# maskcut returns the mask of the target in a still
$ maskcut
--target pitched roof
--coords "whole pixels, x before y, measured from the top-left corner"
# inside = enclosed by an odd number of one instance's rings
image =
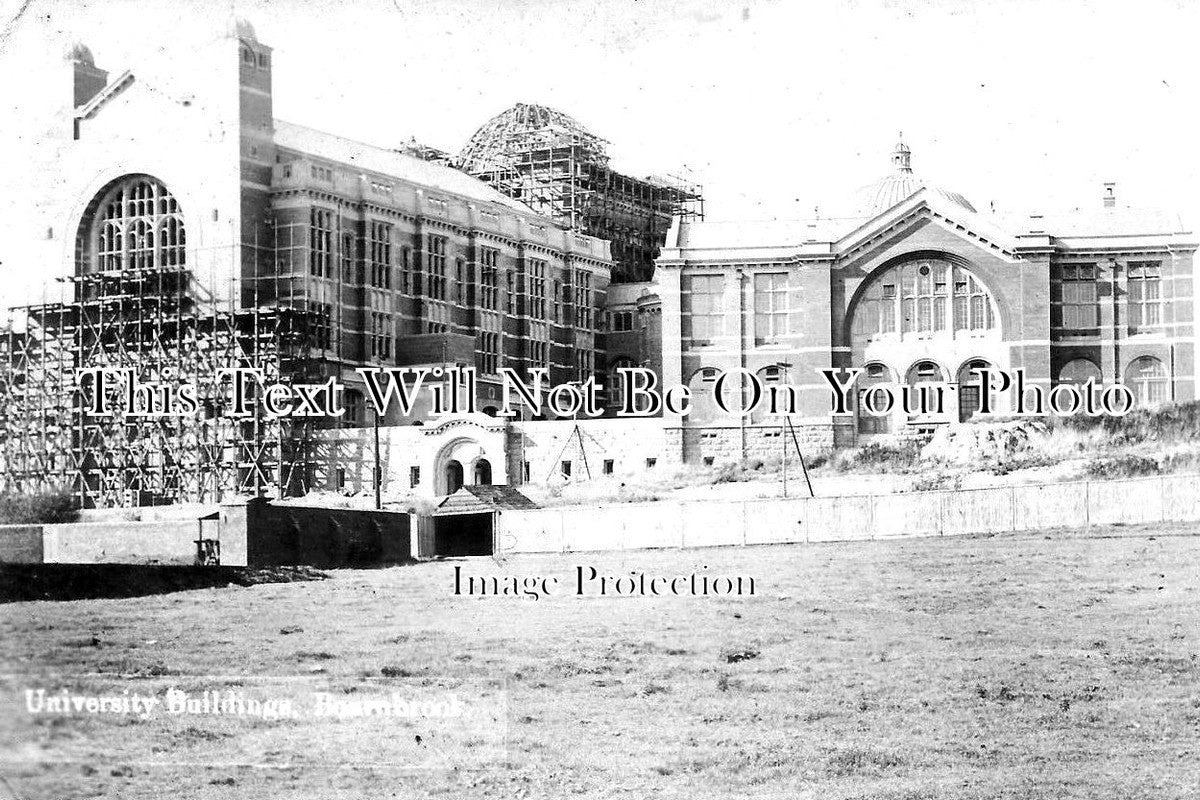
[[[530,216],[537,216],[533,210],[518,201],[503,194],[481,181],[459,170],[397,151],[356,141],[333,134],[282,120],[276,118],[274,138],[278,146],[403,180],[413,184],[430,187],[471,199],[501,205]]]
[[[507,510],[525,510],[539,508],[534,502],[511,486],[503,485],[473,485],[461,487],[458,491],[441,501],[435,511],[435,515],[482,513]]]

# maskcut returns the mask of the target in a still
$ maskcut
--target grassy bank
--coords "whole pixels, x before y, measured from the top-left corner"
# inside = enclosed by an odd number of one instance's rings
[[[423,727],[315,720],[271,722],[199,717],[171,725],[137,721],[57,720],[0,714],[4,773],[23,797],[107,796],[215,798],[408,797],[780,797],[889,800],[1036,798],[1181,798],[1194,796],[1200,713],[1200,540],[1181,527],[1044,535],[520,558],[499,567],[488,561],[468,562],[475,574],[569,575],[577,563],[616,575],[632,570],[668,575],[698,570],[755,576],[759,593],[753,598],[455,598],[452,562],[370,571],[335,571],[323,582],[203,590],[136,599],[12,604],[0,609],[0,663],[8,696],[34,683],[115,692],[132,687],[206,688],[323,685],[347,698],[375,691],[455,691],[467,697],[502,692],[508,699],[508,755],[473,769],[405,771],[386,766],[387,747],[435,741]],[[335,769],[330,758],[360,765]]]

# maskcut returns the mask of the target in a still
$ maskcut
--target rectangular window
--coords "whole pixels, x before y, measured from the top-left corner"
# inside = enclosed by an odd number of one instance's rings
[[[400,288],[403,293],[408,294],[412,291],[411,286],[412,282],[411,277],[411,271],[412,251],[410,247],[406,246],[401,248],[401,261]]]
[[[528,304],[526,312],[528,316],[538,319],[545,319],[546,315],[546,261],[531,258],[528,262],[527,290]]]
[[[613,312],[612,321],[612,328],[613,332],[627,332],[633,330],[633,313],[626,311]]]
[[[418,486],[420,482],[420,466],[412,466],[410,469],[410,488],[414,488]]]
[[[1128,266],[1127,283],[1127,297],[1129,328],[1131,334],[1148,332],[1158,329],[1162,322],[1161,262],[1130,262]]]
[[[480,274],[478,304],[480,308],[491,310],[498,310],[498,267],[499,251],[492,248],[480,248]]]
[[[724,332],[724,277],[720,275],[693,275],[683,276],[681,286],[682,335],[692,346],[709,345]]]
[[[657,462],[656,463],[656,458],[646,458],[645,461],[646,468],[650,469],[655,467]]]
[[[572,462],[569,460],[562,460],[560,466],[560,472],[563,477],[570,478],[572,471]]]
[[[447,248],[448,241],[445,236],[429,234],[427,238],[427,281],[426,294],[431,299],[446,300],[446,292]]]
[[[378,360],[385,360],[391,357],[393,339],[391,315],[373,311],[370,316],[370,344],[372,357]]]
[[[392,226],[386,223],[378,222],[371,222],[369,228],[369,267],[370,285],[377,288],[391,289],[391,265],[392,249],[391,236]]]
[[[575,366],[576,380],[583,382],[593,375],[594,371],[594,355],[591,350],[581,349],[577,349]]]
[[[488,375],[497,374],[500,361],[499,334],[492,332],[481,332],[479,336],[479,340],[477,345],[479,354],[479,366],[481,373]]]
[[[455,262],[456,266],[455,275],[455,301],[461,306],[465,301],[465,289],[466,285],[465,276],[465,261],[461,258],[457,258]]]
[[[610,459],[604,459],[602,467],[602,473],[605,475],[612,475],[614,472],[614,460]]]
[[[333,308],[331,304],[316,304],[316,317],[314,323],[314,343],[317,348],[327,350],[331,348],[331,339]]]
[[[333,239],[333,215],[331,211],[318,208],[312,208],[310,214],[310,274],[317,277],[332,277]]]
[[[591,329],[593,324],[592,292],[591,283],[591,274],[582,270],[575,270],[574,275],[575,285],[575,324],[577,328]]]
[[[342,278],[343,282],[352,283],[355,279],[354,262],[356,253],[354,233],[343,233],[341,241],[340,261]]]
[[[1089,331],[1098,328],[1098,291],[1096,264],[1061,264],[1053,269],[1051,284],[1051,326],[1066,331]]]
[[[787,277],[786,273],[756,273],[753,277],[755,341],[756,345],[780,343],[788,333],[788,310]]]

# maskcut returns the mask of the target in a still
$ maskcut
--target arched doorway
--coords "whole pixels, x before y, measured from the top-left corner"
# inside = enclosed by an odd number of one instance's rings
[[[869,435],[887,433],[891,430],[891,421],[889,416],[878,416],[866,413],[865,404],[867,396],[880,386],[894,382],[891,370],[882,363],[872,363],[866,365],[857,382],[858,389],[857,396],[858,430],[860,434]]]
[[[475,463],[474,476],[474,485],[490,485],[492,482],[492,470],[490,462],[486,459],[480,459]]]
[[[941,383],[946,381],[946,374],[942,367],[935,361],[926,359],[915,362],[906,373],[906,384],[914,389],[919,389],[921,384],[930,383]],[[938,421],[944,421],[945,417],[939,417],[931,409],[930,413],[910,414],[909,419],[910,423]],[[918,399],[916,403],[922,403]]]
[[[445,468],[445,482],[446,494],[451,494],[459,490],[464,484],[464,477],[463,466],[459,461],[452,459],[447,462]]]
[[[991,364],[987,361],[982,359],[974,359],[966,362],[960,367],[957,378],[958,386],[958,418],[961,423],[969,420],[978,412],[981,394],[981,379],[977,373],[978,370],[990,368]]]

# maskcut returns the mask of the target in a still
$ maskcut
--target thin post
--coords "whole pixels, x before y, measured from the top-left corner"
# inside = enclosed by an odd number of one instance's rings
[[[786,421],[791,432],[792,440],[795,445],[800,463],[807,486],[811,497],[815,497],[815,493],[813,489],[805,461],[798,442],[795,432],[794,427],[791,422],[789,417]]]
[[[376,510],[382,510],[382,497],[381,493],[382,475],[380,440],[379,412],[377,408],[373,408],[373,422],[374,454],[373,479]]]
[[[787,498],[788,494],[787,454],[787,437],[785,433],[783,425],[781,425],[780,430],[782,450],[782,469],[783,491],[783,497]]]

